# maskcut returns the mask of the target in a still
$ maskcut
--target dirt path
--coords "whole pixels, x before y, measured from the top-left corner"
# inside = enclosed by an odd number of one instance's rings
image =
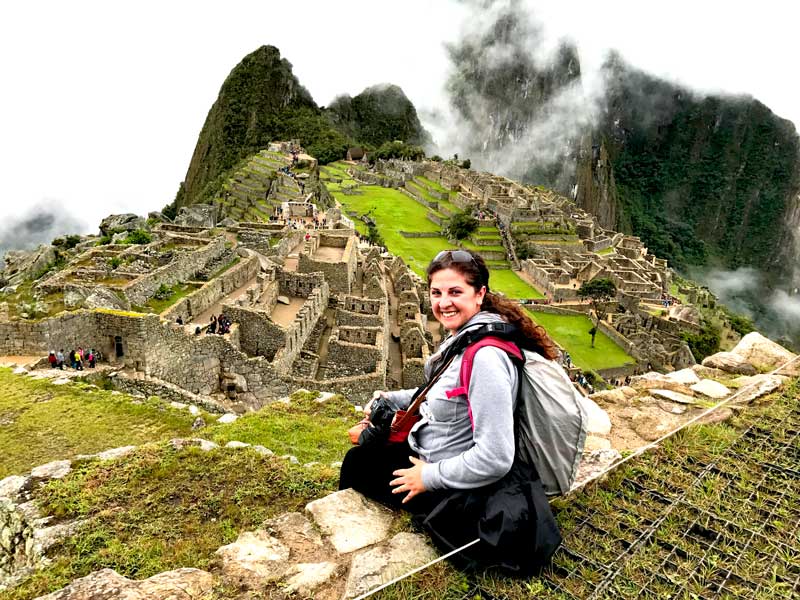
[[[44,353],[39,356],[30,356],[16,355],[0,356],[0,366],[12,367],[13,366],[26,366],[34,363],[48,354]]]

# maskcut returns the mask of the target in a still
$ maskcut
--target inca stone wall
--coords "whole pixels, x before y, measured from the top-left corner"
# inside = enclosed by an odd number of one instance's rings
[[[315,259],[304,252],[299,255],[298,266],[298,272],[305,273],[321,272],[328,283],[331,293],[335,295],[342,294],[347,294],[351,292],[358,265],[358,255],[355,236],[349,236],[331,235],[327,233],[319,232],[319,246],[324,246],[340,248],[344,248],[341,260],[336,262],[328,262]]]
[[[169,263],[123,287],[122,291],[131,303],[140,305],[145,303],[154,294],[161,284],[170,286],[180,282],[189,280],[209,262],[218,257],[225,251],[225,238],[220,236],[211,241],[208,245],[193,252],[182,253]]]

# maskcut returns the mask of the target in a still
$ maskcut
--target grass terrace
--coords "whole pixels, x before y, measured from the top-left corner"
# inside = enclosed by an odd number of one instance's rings
[[[635,358],[629,355],[610,338],[600,331],[596,335],[594,348],[591,347],[591,337],[588,332],[593,326],[592,322],[586,315],[560,315],[528,310],[535,321],[544,327],[553,339],[570,353],[573,363],[584,370],[596,370],[618,367],[636,362]]]
[[[180,412],[156,401],[146,401],[135,405],[129,395],[119,395],[79,382],[55,386],[48,380],[35,380],[26,376],[13,374],[10,369],[0,367],[0,424],[0,479],[13,474],[23,474],[38,465],[80,454],[94,453],[116,447],[138,444],[171,437],[192,435],[191,425],[195,417],[186,412]]]

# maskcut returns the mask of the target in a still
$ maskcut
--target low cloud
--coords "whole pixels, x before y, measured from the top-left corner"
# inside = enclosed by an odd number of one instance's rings
[[[9,250],[25,250],[33,248],[43,243],[48,244],[55,238],[61,235],[72,233],[76,233],[87,230],[87,223],[60,208],[50,206],[44,202],[30,207],[19,214],[9,216],[0,223],[0,258]]]

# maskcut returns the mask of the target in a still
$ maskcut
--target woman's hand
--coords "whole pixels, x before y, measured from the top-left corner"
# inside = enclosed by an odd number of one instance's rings
[[[392,491],[393,494],[408,492],[402,501],[404,504],[417,495],[426,491],[422,481],[422,469],[426,462],[414,457],[409,457],[413,466],[409,468],[395,470],[392,474],[398,477],[389,482],[391,486],[396,486]]]

